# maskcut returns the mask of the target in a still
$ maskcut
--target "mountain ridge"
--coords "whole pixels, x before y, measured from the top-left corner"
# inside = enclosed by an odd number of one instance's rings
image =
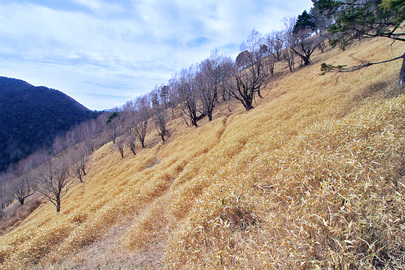
[[[44,86],[34,86],[23,80],[5,77],[0,76],[0,171],[4,170],[7,166],[20,160],[39,149],[49,147],[56,136],[63,134],[67,131],[74,125],[97,115],[97,113],[93,112],[69,96],[58,90],[49,88]]]

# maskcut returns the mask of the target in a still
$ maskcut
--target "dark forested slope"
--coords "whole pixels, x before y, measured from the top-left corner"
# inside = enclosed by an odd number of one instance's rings
[[[95,115],[96,113],[91,111],[73,99],[60,91],[41,86],[37,87],[21,80],[3,77],[0,77],[0,171],[5,169],[8,164],[15,162],[34,152],[41,147],[51,145],[52,141],[56,135],[62,134],[68,130],[74,125]]]

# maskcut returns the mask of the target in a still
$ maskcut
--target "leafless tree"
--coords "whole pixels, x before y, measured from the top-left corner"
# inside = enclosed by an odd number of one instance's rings
[[[119,152],[121,156],[121,158],[124,158],[124,148],[125,142],[123,136],[121,136],[117,138],[115,143],[114,146]]]
[[[69,130],[65,133],[64,140],[65,148],[67,148],[73,146],[77,143],[80,142],[79,136],[77,131],[73,128]],[[56,154],[58,153],[53,153]]]
[[[135,133],[134,134],[134,130],[131,125],[129,128],[128,126],[124,135],[125,137],[125,142],[128,148],[129,147],[131,151],[135,156],[136,154],[136,141],[137,137]]]
[[[187,120],[190,120],[191,124],[197,127],[198,126],[197,122],[204,116],[202,110],[199,106],[198,103],[197,88],[195,78],[195,67],[193,66],[188,69],[183,69],[177,78],[175,85],[179,98],[182,109],[183,116],[186,123],[188,125]]]
[[[5,208],[7,199],[6,184],[2,182],[0,184],[0,221],[3,215],[3,209]],[[3,175],[0,175],[0,180],[2,176]]]
[[[151,116],[153,116],[153,122],[156,129],[158,133],[161,137],[163,142],[165,140],[165,136],[168,135],[168,131],[166,127],[167,119],[166,109],[168,106],[169,95],[169,91],[170,87],[168,86],[156,86],[151,93],[152,106],[151,110]]]
[[[284,19],[285,29],[285,38],[287,42],[287,47],[296,55],[302,60],[304,66],[310,65],[311,61],[311,57],[314,52],[324,41],[324,37],[320,34],[315,35],[315,31],[310,28],[294,29],[297,22],[297,18],[293,17]],[[289,56],[288,59],[292,59]]]
[[[164,143],[165,140],[165,136],[169,134],[168,130],[166,126],[167,122],[167,116],[166,111],[164,108],[164,104],[163,104],[156,106],[152,109],[154,109],[154,121],[156,129],[161,138]]]
[[[197,72],[195,76],[196,90],[196,94],[202,105],[203,114],[208,116],[209,121],[212,121],[212,117],[213,111],[217,102],[217,84],[215,80],[215,68],[214,63],[210,59],[206,59],[199,64]]]
[[[313,31],[310,29],[304,29],[295,34],[291,35],[291,50],[298,56],[302,59],[304,67],[311,63],[311,57],[315,50],[319,48],[320,45],[324,42],[324,38],[320,34],[316,35],[312,35]]]
[[[148,128],[148,123],[151,116],[150,115],[150,103],[147,96],[141,96],[136,99],[134,104],[135,106],[135,111],[133,116],[134,122],[133,121],[134,124],[133,129],[137,137],[141,144],[142,148],[145,148],[145,141]]]
[[[87,144],[87,141],[84,141],[74,149],[72,154],[71,155],[71,159],[72,159],[71,163],[74,164],[73,169],[74,173],[81,183],[84,183],[83,178],[86,174],[86,167],[88,162],[90,158],[90,155],[92,151],[92,146]]]
[[[275,76],[274,75],[275,64],[277,60],[274,55],[271,54],[267,56],[266,60],[266,64],[268,68],[268,70],[271,76]]]
[[[169,82],[166,89],[165,89],[168,93],[168,99],[167,106],[171,108],[171,112],[173,117],[174,117],[174,109],[179,105],[180,97],[179,99],[179,94],[177,90],[177,78],[178,77],[174,76],[169,80]]]
[[[69,167],[66,161],[61,158],[57,158],[60,160],[53,159],[48,161],[43,167],[39,174],[37,191],[45,196],[51,203],[55,205],[57,213],[59,213],[61,209],[61,199],[66,195],[71,184],[69,177]]]
[[[234,72],[234,79],[227,81],[226,88],[230,96],[240,101],[246,110],[252,109],[256,93],[260,98],[261,96],[260,90],[267,85],[271,74],[269,68],[265,60],[265,54],[262,48],[262,40],[261,35],[257,31],[253,30],[246,41],[242,44],[241,49],[244,49],[250,53],[245,53],[244,63],[246,63],[243,69],[235,65]]]
[[[219,62],[220,62],[219,71],[220,76],[219,78],[218,91],[222,98],[222,101],[227,102],[231,101],[230,100],[230,96],[225,86],[227,81],[234,75],[235,63],[231,58],[232,57],[221,56]]]
[[[52,149],[53,154],[56,155],[64,151],[67,147],[66,142],[67,142],[65,136],[64,136],[58,135],[60,136],[56,136],[53,142]]]
[[[15,199],[17,199],[21,205],[23,205],[25,201],[25,199],[31,196],[35,193],[36,181],[32,174],[27,172],[27,173],[12,181],[12,191],[14,195]]]
[[[282,52],[285,47],[286,42],[285,37],[285,35],[284,31],[272,31],[272,32],[268,34],[265,38],[264,42],[267,46],[270,55],[272,55],[277,61],[281,61],[282,59]]]
[[[11,188],[12,180],[14,180],[13,176],[9,173],[7,172],[3,172],[5,173],[0,174],[0,219],[1,217],[2,209],[3,209],[13,202],[14,198],[14,196]]]
[[[35,152],[26,158],[25,160],[28,165],[27,165],[30,169],[31,170],[38,167],[44,163],[45,163],[49,156],[48,155],[47,151],[43,149],[42,149]]]
[[[294,71],[295,61],[295,55],[293,51],[289,48],[286,48],[283,52],[283,59],[287,62],[290,72],[292,72]]]
[[[136,141],[138,136],[136,131],[134,127],[138,126],[137,105],[136,100],[131,100],[124,104],[124,105],[122,109],[122,112],[124,116],[123,138],[124,138],[125,143],[130,149],[135,156],[136,154]]]
[[[196,75],[195,73],[196,92],[198,100],[201,102],[202,108],[202,115],[207,115],[209,120],[212,121],[212,115],[215,107],[219,102],[218,97],[220,92],[225,101],[224,90],[223,92],[221,81],[226,77],[226,73],[229,72],[229,64],[228,64],[231,60],[223,55],[219,55],[216,50],[211,53],[210,58],[204,60],[197,66]]]
[[[29,197],[35,193],[36,180],[32,173],[31,173],[35,166],[34,160],[33,160],[31,155],[22,160],[20,160],[17,164],[10,168],[8,173],[9,177],[10,192],[11,192],[15,199],[17,199],[22,206],[24,203],[25,199]]]

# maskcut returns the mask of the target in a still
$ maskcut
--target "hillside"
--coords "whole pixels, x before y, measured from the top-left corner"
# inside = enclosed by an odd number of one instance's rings
[[[92,117],[94,113],[70,97],[60,91],[43,87],[36,87],[24,81],[5,77],[0,77],[0,171],[4,170],[8,164],[15,162],[27,156],[42,147],[49,147],[56,135],[62,135],[74,125]]]
[[[336,64],[358,64],[359,59],[376,60],[402,54],[403,47],[396,43],[388,50],[389,41],[373,40],[354,45],[345,51],[331,49],[314,57],[314,63],[293,73],[285,72],[271,81],[255,108],[247,112],[236,102],[230,104],[231,114],[225,105],[215,110],[214,121],[202,123],[198,128],[186,126],[178,113],[169,122],[170,138],[163,144],[154,130],[149,133],[145,148],[135,156],[127,150],[124,158],[108,143],[94,153],[83,185],[77,181],[62,201],[62,210],[58,215],[52,203],[43,204],[11,231],[0,237],[0,262],[3,269],[222,269],[369,269],[377,268],[403,269],[405,256],[405,205],[404,150],[405,101],[404,88],[396,86],[401,62],[395,62],[374,66],[352,73],[318,75],[321,62]]]

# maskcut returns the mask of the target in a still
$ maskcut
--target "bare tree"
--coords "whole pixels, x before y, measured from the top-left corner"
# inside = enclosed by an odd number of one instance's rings
[[[78,132],[73,128],[66,132],[64,139],[65,149],[69,147],[73,146],[77,143],[80,142],[79,135],[78,137]],[[54,153],[55,155],[58,153]]]
[[[35,152],[26,158],[25,161],[27,165],[30,169],[31,170],[38,167],[44,163],[48,159],[48,155],[46,150],[42,149]]]
[[[234,79],[227,81],[226,88],[230,96],[240,101],[246,110],[252,109],[256,93],[260,98],[261,96],[260,90],[265,87],[269,81],[270,73],[269,67],[265,62],[265,53],[262,48],[262,40],[261,35],[257,31],[253,30],[246,41],[242,44],[241,49],[245,49],[249,52],[245,54],[244,62],[245,64],[244,69],[240,68],[235,65],[234,72]]]
[[[121,158],[124,158],[124,148],[125,142],[123,137],[121,136],[117,138],[115,143],[114,145],[115,147],[119,152],[121,156]]]
[[[66,145],[67,141],[65,136],[61,136],[60,135],[56,136],[53,142],[52,149],[53,154],[56,155],[64,151],[68,146]]]
[[[169,134],[168,130],[166,126],[167,122],[167,116],[166,112],[164,108],[164,104],[161,104],[161,105],[154,107],[154,121],[156,129],[161,138],[164,143],[165,139],[165,136]]]
[[[150,103],[147,96],[141,96],[136,99],[135,104],[135,108],[136,110],[134,114],[134,125],[133,129],[138,139],[141,143],[142,148],[145,148],[145,141],[148,128],[148,122],[150,118]]]
[[[138,118],[137,104],[136,100],[131,100],[124,104],[123,108],[124,122],[124,131],[123,136],[125,143],[130,149],[135,156],[136,154],[136,142],[138,135],[135,128],[138,124],[139,119]]]
[[[35,168],[35,164],[33,159],[31,155],[20,161],[13,167],[15,168],[10,168],[8,173],[9,177],[10,189],[15,199],[17,199],[22,206],[25,201],[25,199],[29,197],[35,193],[35,187],[36,183],[35,178],[31,172]]]
[[[209,121],[212,121],[212,117],[213,111],[217,102],[217,82],[216,84],[214,69],[215,71],[214,63],[210,59],[206,59],[199,64],[197,72],[195,76],[196,90],[196,94],[202,105],[203,114],[208,116]]]
[[[198,126],[197,122],[204,116],[201,110],[198,105],[197,88],[195,78],[195,69],[192,65],[188,70],[184,69],[181,72],[176,81],[175,87],[179,97],[181,106],[182,106],[182,111],[184,119],[187,125],[188,125],[187,119],[190,120],[191,124],[197,127]]]
[[[5,207],[7,203],[8,195],[7,197],[6,184],[2,182],[0,184],[0,221],[4,213],[3,210]],[[2,175],[0,175],[0,180],[2,177]]]
[[[176,75],[169,80],[169,81],[168,85],[166,89],[168,92],[168,100],[167,104],[171,109],[172,115],[174,118],[174,110],[178,105],[180,100],[178,91],[177,90],[177,80]]]
[[[130,149],[133,154],[136,155],[136,141],[137,137],[135,133],[134,134],[134,130],[131,126],[127,128],[124,137],[125,135],[125,142],[126,144]]]
[[[281,61],[282,59],[282,52],[285,47],[286,41],[285,39],[285,35],[284,31],[272,31],[272,32],[268,34],[265,38],[264,42],[267,46],[269,52],[277,61]]]
[[[304,20],[304,15],[310,16],[305,10],[302,15],[300,15],[298,20],[294,17],[285,19],[284,23],[286,28],[285,32],[285,36],[287,41],[287,45],[294,54],[301,58],[304,66],[310,65],[311,61],[311,57],[314,52],[324,41],[324,37],[320,34],[314,35],[315,31],[314,22],[310,21],[311,25],[309,26],[307,21]],[[290,59],[292,57],[287,57]]]
[[[225,78],[226,74],[224,73],[229,72],[229,64],[228,64],[231,60],[225,56],[219,55],[216,50],[211,53],[210,58],[204,60],[197,66],[196,75],[195,73],[196,92],[198,100],[201,102],[202,108],[202,114],[203,116],[207,115],[209,120],[212,121],[212,115],[215,107],[219,102],[218,98],[220,91],[225,101],[221,82]]]
[[[230,77],[232,77],[234,73],[235,65],[234,61],[230,58],[232,57],[221,56],[219,60],[220,65],[219,66],[219,71],[220,77],[219,75],[218,91],[219,93],[222,97],[222,101],[229,102],[230,100],[230,96],[225,86]]]
[[[77,147],[72,154],[72,164],[74,164],[73,169],[74,173],[77,177],[81,183],[84,183],[83,178],[86,174],[86,167],[88,162],[90,158],[90,154],[92,150],[90,145],[88,145],[85,141]]]
[[[314,32],[310,29],[305,29],[299,31],[291,36],[292,40],[291,41],[292,46],[290,47],[293,52],[302,59],[304,66],[310,65],[311,61],[311,57],[315,50],[319,48],[320,45],[324,42],[324,38],[319,34],[314,36],[310,35]]]
[[[12,186],[13,192],[15,199],[17,199],[21,205],[23,205],[26,199],[31,196],[35,193],[35,187],[36,185],[34,177],[29,173],[27,173],[12,182]]]
[[[69,167],[65,160],[59,158],[59,160],[53,159],[48,161],[43,167],[40,173],[38,178],[39,182],[37,189],[37,191],[45,196],[51,203],[55,205],[57,213],[59,213],[61,209],[61,199],[66,195],[71,184],[69,177]]]
[[[287,62],[290,72],[292,72],[294,71],[295,61],[295,55],[293,51],[289,48],[286,48],[283,52],[283,59]]]
[[[3,209],[12,203],[14,199],[14,196],[11,187],[12,180],[14,180],[13,176],[9,173],[7,172],[3,172],[5,173],[0,174],[0,219],[1,217],[2,209]]]

